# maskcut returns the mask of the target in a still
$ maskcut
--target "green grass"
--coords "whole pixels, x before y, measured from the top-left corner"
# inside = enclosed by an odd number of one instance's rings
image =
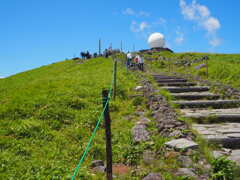
[[[102,103],[101,92],[103,88],[109,88],[112,81],[112,69],[113,64],[111,59],[97,58],[86,62],[82,64],[77,63],[72,60],[64,61],[15,75],[0,81],[0,139],[0,179],[70,179],[94,128],[97,122],[97,118],[102,110]],[[113,161],[116,163],[125,161],[124,157],[125,149],[130,145],[130,132],[133,125],[133,121],[128,121],[123,117],[131,114],[134,110],[135,106],[132,105],[132,100],[127,97],[136,85],[136,77],[132,74],[126,75],[125,69],[119,65],[117,80],[117,100],[111,102],[110,107],[112,121]],[[105,160],[105,132],[102,124],[95,138],[89,153],[78,175],[78,178],[85,179],[97,179],[90,171],[88,167],[91,160],[96,159]]]
[[[156,71],[171,72],[169,73],[176,72],[186,74],[190,74],[201,77],[203,79],[207,79],[211,81],[220,82],[226,85],[230,85],[236,88],[240,88],[240,54],[219,54],[197,53],[175,53],[164,52],[160,53],[155,53],[151,55],[144,55],[148,58],[152,58],[156,60],[147,63],[151,69]],[[209,57],[208,64],[208,77],[206,73],[206,67],[196,71],[195,67],[200,64],[206,63],[206,60],[198,63],[194,63],[190,66],[175,65],[176,62],[186,61],[191,62],[197,59],[201,58],[206,55]],[[170,61],[166,61],[158,58],[161,56],[170,59]]]

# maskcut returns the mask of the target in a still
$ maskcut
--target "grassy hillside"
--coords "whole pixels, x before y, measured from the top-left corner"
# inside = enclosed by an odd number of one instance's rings
[[[219,82],[230,85],[236,88],[240,88],[240,54],[218,54],[196,53],[169,53],[163,52],[165,53],[155,53],[151,55],[146,55],[146,57],[151,58],[156,60],[149,62],[149,66],[156,71],[160,71],[159,70],[167,72],[176,72],[196,75],[201,77],[201,78]],[[193,63],[189,66],[185,66],[183,62],[195,62],[195,60],[203,58],[201,57],[205,56],[209,56],[208,64],[208,77],[206,73],[206,68],[203,68],[196,70],[195,67],[201,64],[206,63],[206,61],[202,61]],[[168,60],[163,60],[159,57],[164,57]]]
[[[0,179],[66,179],[71,177],[87,143],[92,131],[96,124],[97,119],[102,109],[101,92],[102,88],[109,88],[112,80],[112,66],[113,64],[111,59],[97,58],[88,61],[82,64],[77,63],[71,60],[61,62],[26,72],[18,74],[8,78],[0,80],[0,165]],[[124,120],[124,115],[130,114],[133,110],[132,101],[127,98],[136,82],[134,76],[129,74],[126,76],[125,69],[119,66],[117,79],[118,83],[118,96],[115,102],[111,102],[111,110],[113,138],[113,158],[114,162],[124,162],[123,158],[127,148],[130,144],[129,136],[132,124],[132,122]],[[94,140],[91,150],[80,171],[78,177],[82,177],[82,179],[92,179],[92,174],[86,169],[92,159],[105,159],[105,143],[104,139],[105,133],[102,125]]]

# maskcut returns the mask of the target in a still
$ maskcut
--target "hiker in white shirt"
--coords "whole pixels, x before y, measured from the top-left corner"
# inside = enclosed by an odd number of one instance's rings
[[[128,52],[127,55],[127,63],[126,64],[127,68],[130,67],[132,59],[132,54]]]
[[[143,56],[139,56],[139,57],[138,60],[139,58],[138,64],[139,62],[139,69],[142,71],[144,71],[144,57]]]

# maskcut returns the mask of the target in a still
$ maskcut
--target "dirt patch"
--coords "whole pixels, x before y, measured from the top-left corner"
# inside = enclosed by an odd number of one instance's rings
[[[131,168],[123,164],[114,164],[113,167],[113,174],[120,175],[125,175],[129,173],[131,169],[129,169]]]

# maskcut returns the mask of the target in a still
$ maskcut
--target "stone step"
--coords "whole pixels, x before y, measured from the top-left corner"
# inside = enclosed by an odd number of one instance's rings
[[[187,80],[185,79],[156,79],[156,82],[161,83],[170,83],[183,82],[187,82]]]
[[[240,123],[223,123],[221,124],[194,124],[193,123],[192,128],[200,134],[205,139],[209,142],[219,144],[226,148],[228,148],[235,149],[240,148]]]
[[[167,90],[172,93],[177,93],[192,92],[201,92],[208,91],[209,89],[209,87],[199,86],[182,87],[170,87],[166,86],[161,88],[163,88],[163,89]]]
[[[166,83],[168,82],[164,82],[162,83],[158,83],[159,86],[193,86],[198,85],[196,83],[186,82],[172,82],[168,83],[170,82]]]
[[[176,76],[172,76],[158,75],[152,75],[154,79],[183,79],[181,78]]]
[[[207,108],[211,107],[212,108],[221,109],[240,107],[240,100],[197,100],[195,101],[173,101],[173,103],[177,104],[180,108],[184,109],[185,108]]]
[[[183,117],[190,118],[194,120],[194,122],[201,123],[214,123],[233,122],[239,122],[240,124],[240,108],[235,108],[233,109],[220,109],[206,110],[202,110],[182,109],[181,112],[183,113]]]
[[[192,100],[208,99],[219,99],[220,97],[220,95],[212,94],[214,93],[204,92],[189,92],[185,93],[171,93],[172,96],[176,99]]]

